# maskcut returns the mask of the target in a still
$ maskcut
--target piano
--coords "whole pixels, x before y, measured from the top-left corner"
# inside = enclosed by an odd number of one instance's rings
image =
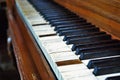
[[[14,51],[14,53],[21,80],[120,80],[120,5],[119,7],[120,1],[118,0],[62,0],[6,0],[8,8],[7,15],[8,13],[9,27],[9,35],[11,39]]]

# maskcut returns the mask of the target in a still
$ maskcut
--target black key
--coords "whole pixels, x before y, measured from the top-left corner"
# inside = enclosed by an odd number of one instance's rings
[[[48,17],[52,17],[61,16],[74,15],[73,13],[63,13],[65,14],[57,13],[50,13],[48,14],[44,14],[41,16]]]
[[[57,12],[54,11],[52,12],[40,12],[42,16],[50,17],[51,16],[57,16],[60,15],[58,16],[63,15],[69,16],[70,15],[74,15],[76,14],[66,12],[56,11]]]
[[[120,64],[118,65],[106,66],[100,67],[98,66],[94,68],[93,74],[97,76],[99,75],[103,75],[108,74],[116,73],[120,72]]]
[[[79,54],[84,51],[93,50],[100,49],[109,48],[113,48],[117,47],[115,48],[120,47],[120,43],[112,43],[110,44],[103,44],[91,46],[91,45],[85,47],[81,47],[76,49],[76,54]]]
[[[52,12],[64,12],[71,13],[71,12],[64,8],[65,9],[58,9],[58,7],[54,6],[56,7],[48,8],[50,7],[45,7],[41,8],[39,7],[40,10],[38,11],[43,12],[49,12],[47,13]]]
[[[45,19],[49,21],[50,20],[54,20],[67,18],[72,18],[77,17],[75,18],[79,17],[75,15],[71,15],[67,16],[58,16],[54,17],[56,16],[52,17],[46,17]]]
[[[51,10],[41,10],[41,13],[45,14],[58,13],[62,13],[60,14],[65,13],[69,13],[69,12],[62,10],[58,10],[54,9],[56,10],[53,9]]]
[[[67,22],[72,22],[76,21],[85,22],[87,20],[83,19],[61,19],[63,20],[58,19],[58,21],[50,21],[49,20],[50,24],[55,25],[59,25],[60,23]]]
[[[60,10],[62,9],[57,9],[57,7],[52,8],[44,7],[43,8],[39,8],[41,12],[52,12],[56,11],[54,12],[59,11],[65,11],[65,9]]]
[[[113,56],[120,55],[120,48],[109,48],[105,49],[98,49],[91,51],[90,50],[88,51],[81,52],[80,57],[81,60],[88,59],[96,58],[105,57]]]
[[[99,30],[99,28],[95,28],[97,27],[93,28],[91,28],[83,29],[73,30],[61,31],[59,34],[59,36],[65,35],[63,36],[71,35],[82,34],[86,34],[90,32],[98,32]]]
[[[58,18],[56,17],[61,18],[63,16],[64,17],[68,15],[66,14],[60,14],[58,15],[44,15],[45,20],[46,19],[49,18],[53,18],[52,19],[54,18]],[[69,16],[73,16],[73,14],[69,14]],[[75,15],[74,14],[74,16],[75,16]]]
[[[67,44],[78,44],[82,42],[84,43],[87,42],[93,42],[99,40],[106,40],[111,39],[111,36],[106,34],[102,34],[104,35],[98,35],[87,37],[80,38],[68,39],[66,43]]]
[[[58,33],[62,31],[72,30],[81,29],[91,28],[95,28],[95,26],[93,25],[86,25],[82,26],[78,26],[65,28],[60,28],[57,30],[57,34]]]
[[[120,62],[120,57],[113,57],[111,58],[100,59],[94,60],[90,60],[87,66],[89,69],[94,68],[96,66],[103,66],[108,65],[119,64]]]
[[[35,4],[38,9],[40,9],[40,11],[45,11],[43,10],[47,11],[56,10],[66,10],[67,12],[68,9],[62,7],[54,4],[52,3],[39,2],[36,4]],[[34,3],[33,2],[33,4],[34,4]],[[48,6],[45,6],[46,5]],[[62,8],[63,9],[61,9],[61,8]]]
[[[51,7],[51,6],[44,7],[46,6],[42,7],[38,7],[41,8],[41,11],[49,11],[47,12],[55,10],[58,11],[62,11],[71,12],[67,9],[62,7],[62,8],[61,10],[61,6],[56,6],[58,5],[55,6],[55,5]],[[49,8],[50,7],[52,8]]]
[[[70,17],[66,18],[61,18],[53,20],[49,20],[53,22],[58,22],[64,20],[74,20],[79,19],[83,20],[85,18],[73,17]]]
[[[69,14],[67,13],[71,14],[75,14],[73,13],[68,12],[70,11],[59,10],[55,11],[51,10],[53,11],[47,10],[40,13],[44,15],[45,13],[46,15],[53,14]]]
[[[50,25],[54,26],[61,25],[65,24],[74,23],[86,22],[86,20],[70,20],[72,21],[67,21],[55,22]]]
[[[92,24],[90,23],[83,22],[79,23],[73,23],[61,25],[55,26],[55,29],[53,30],[57,30],[56,31],[61,28],[65,28],[78,26],[77,27],[81,26],[90,25]]]
[[[82,20],[86,20],[82,18],[66,18],[62,19],[50,20],[49,21],[51,24],[57,22],[65,21],[69,21],[80,20],[81,21]]]
[[[69,17],[65,18],[67,17],[61,18],[57,17],[59,18],[48,19],[51,23],[54,22],[65,21],[78,20],[80,19],[83,20],[83,18],[73,17]]]
[[[106,78],[105,80],[120,80],[120,74],[119,76],[115,76]]]
[[[103,44],[116,43],[120,42],[120,41],[115,39],[116,40],[110,40],[112,39],[108,40],[103,40],[97,41],[90,43],[92,42],[86,43],[84,43],[74,44],[72,48],[73,51],[77,49],[75,48],[78,48],[82,46],[82,47],[85,46],[94,45],[92,46],[99,44]]]
[[[83,37],[95,36],[96,35],[107,34],[104,32],[90,32],[92,33],[84,34],[71,35],[64,36],[63,41],[65,41],[69,39],[72,39],[80,37],[82,38]]]

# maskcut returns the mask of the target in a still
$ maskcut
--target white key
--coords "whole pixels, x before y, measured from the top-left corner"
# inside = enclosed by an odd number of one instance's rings
[[[68,47],[72,49],[73,44],[69,44]]]
[[[59,36],[59,35],[58,33],[57,36],[58,36],[63,40],[64,38],[64,36]]]
[[[21,7],[23,12],[30,12],[36,13],[37,11],[31,6],[25,6],[27,7],[23,6]],[[30,14],[31,13],[29,13],[29,14]]]
[[[62,42],[58,42],[54,43],[43,43],[43,45],[46,49],[48,52],[48,53],[52,53],[63,52],[72,51]]]
[[[105,80],[107,77],[118,76],[120,75],[120,73],[112,73],[114,74],[109,74],[98,76],[96,76],[98,80]]]
[[[49,37],[43,37],[39,38],[42,43],[45,48],[46,46],[46,51],[47,49],[49,53],[53,53],[62,52],[67,52],[72,50],[69,48],[68,47],[60,38],[61,37],[55,36],[51,36]]]
[[[44,20],[44,18],[31,5],[29,5],[29,3],[27,1],[19,1],[21,7],[24,14],[25,14],[25,16],[27,16],[28,19],[27,19],[30,22],[31,25],[36,25],[36,24],[48,24],[48,22],[46,20]],[[35,15],[36,13],[37,15]],[[34,16],[33,13],[34,13]],[[27,7],[27,6],[29,6]],[[28,5],[27,4],[28,4]],[[26,6],[27,5],[27,6]],[[32,14],[32,15],[31,15]]]
[[[49,26],[51,25],[37,25],[39,26],[34,26],[32,27],[35,32],[38,36],[51,35],[51,34],[55,35],[57,33]]]
[[[55,35],[56,33],[56,32],[50,29],[45,29],[41,30],[36,30],[35,33],[39,36],[45,36],[48,35],[46,36],[51,35]]]
[[[77,70],[80,69],[87,69],[87,67],[82,63],[78,64],[74,64],[70,65],[59,66],[58,69],[62,72],[64,72],[73,71],[77,69]]]
[[[71,78],[64,79],[67,80],[97,80],[95,76],[93,75],[88,75],[86,76],[79,76]]]
[[[44,18],[38,13],[40,12],[33,12],[29,13],[31,12],[28,12],[24,13],[28,19],[36,16],[37,17],[38,16]]]
[[[48,22],[44,20],[41,16],[34,16],[28,19],[28,21],[29,21],[31,25],[42,24],[48,24]]]
[[[79,60],[79,59],[76,55],[75,56],[73,52],[59,52],[61,53],[56,53],[50,54],[52,58],[53,58],[55,62],[65,61],[74,60]]]
[[[59,38],[61,37],[54,35],[56,36],[50,36],[44,37],[40,37],[40,39],[42,43],[53,43],[60,42],[64,42]]]
[[[55,30],[49,25],[37,25],[32,27],[35,31],[39,30],[43,30],[50,29]]]
[[[88,70],[84,64],[80,64],[80,65],[73,66],[69,65],[66,66],[68,67],[64,66],[59,66],[58,68],[62,75],[65,80],[72,80],[73,77],[73,80],[74,80],[74,78],[86,76],[93,76],[93,80],[95,80],[95,76],[93,75],[89,69]]]

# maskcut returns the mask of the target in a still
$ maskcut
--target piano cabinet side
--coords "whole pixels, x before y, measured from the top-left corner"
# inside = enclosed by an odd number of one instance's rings
[[[55,78],[51,70],[42,53],[35,42],[35,41],[31,35],[29,30],[27,28],[25,24],[22,20],[16,9],[14,0],[6,0],[7,2],[8,12],[7,12],[9,24],[9,27],[10,35],[12,39],[12,43],[14,50],[14,52],[16,59],[17,66],[20,74],[21,80],[55,80]]]
[[[120,14],[119,16],[120,12],[119,5],[120,5],[119,0],[53,0],[57,3],[65,7],[78,15],[82,17],[87,19],[88,21],[93,23],[94,24],[102,30],[108,33],[109,34],[111,34],[113,38],[116,38],[120,40]]]

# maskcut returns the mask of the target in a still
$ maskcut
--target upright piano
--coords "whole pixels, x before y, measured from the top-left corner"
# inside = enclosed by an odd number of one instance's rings
[[[7,14],[9,22],[9,37],[11,38],[17,65],[21,80],[120,80],[120,0],[6,0],[8,9]]]

